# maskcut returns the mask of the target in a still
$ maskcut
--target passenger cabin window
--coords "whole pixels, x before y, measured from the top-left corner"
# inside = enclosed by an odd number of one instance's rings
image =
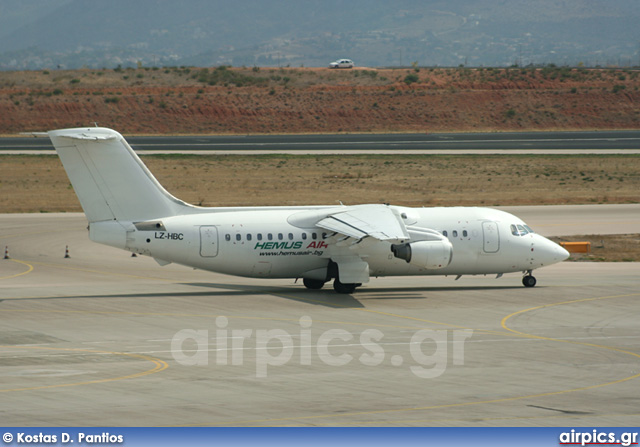
[[[273,240],[273,235],[270,233],[268,233],[267,237],[269,241]]]
[[[257,234],[257,239],[258,241],[262,241],[262,234],[260,233]]]
[[[454,237],[458,237],[458,233],[457,230],[453,230],[452,232],[452,236]]]
[[[282,233],[278,233],[278,240],[283,240],[284,237]]]
[[[251,241],[252,239],[252,234],[248,233],[246,237],[247,241]]]
[[[443,236],[448,237],[448,233],[445,229],[444,231],[442,231]]]
[[[307,235],[306,233],[302,233],[302,239],[305,240],[307,239]]]
[[[236,239],[237,241],[241,241],[241,234],[237,233],[239,234],[236,234]]]
[[[312,233],[312,239],[315,240],[317,239],[317,233],[313,232],[315,233]]]
[[[467,230],[463,230],[463,237],[468,237],[468,233]]]
[[[288,239],[291,240],[295,239],[294,238],[293,234],[291,233],[288,234]]]
[[[228,241],[232,240],[231,239],[231,235],[230,234],[226,234],[225,236],[225,240]]]

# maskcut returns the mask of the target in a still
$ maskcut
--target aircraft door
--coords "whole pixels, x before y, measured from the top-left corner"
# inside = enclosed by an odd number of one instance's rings
[[[500,247],[499,232],[498,226],[496,222],[490,221],[482,221],[483,237],[483,249],[485,253],[497,253]]]
[[[217,256],[218,252],[218,234],[217,227],[213,226],[200,226],[200,255],[203,257],[213,257]]]

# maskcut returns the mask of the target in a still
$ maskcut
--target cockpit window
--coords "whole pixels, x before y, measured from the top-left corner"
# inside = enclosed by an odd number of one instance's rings
[[[515,236],[525,236],[525,235],[530,233],[534,233],[534,232],[529,226],[521,224],[511,224],[510,227],[511,233]]]

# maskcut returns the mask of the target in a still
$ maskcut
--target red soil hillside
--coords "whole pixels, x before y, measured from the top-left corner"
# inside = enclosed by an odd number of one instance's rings
[[[0,72],[0,134],[88,125],[96,122],[128,134],[203,133],[404,132],[545,130],[550,129],[638,129],[640,122],[640,72],[635,70],[546,68],[542,69],[358,69],[337,71],[321,68],[238,68],[220,67],[209,69],[190,68],[16,72]]]

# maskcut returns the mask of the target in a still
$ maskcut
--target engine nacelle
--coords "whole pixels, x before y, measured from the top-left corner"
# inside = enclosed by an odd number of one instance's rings
[[[447,267],[451,263],[453,255],[453,248],[451,243],[446,239],[435,241],[421,241],[403,244],[391,244],[391,250],[396,258],[402,259],[411,264],[422,268],[431,269],[439,269]]]

